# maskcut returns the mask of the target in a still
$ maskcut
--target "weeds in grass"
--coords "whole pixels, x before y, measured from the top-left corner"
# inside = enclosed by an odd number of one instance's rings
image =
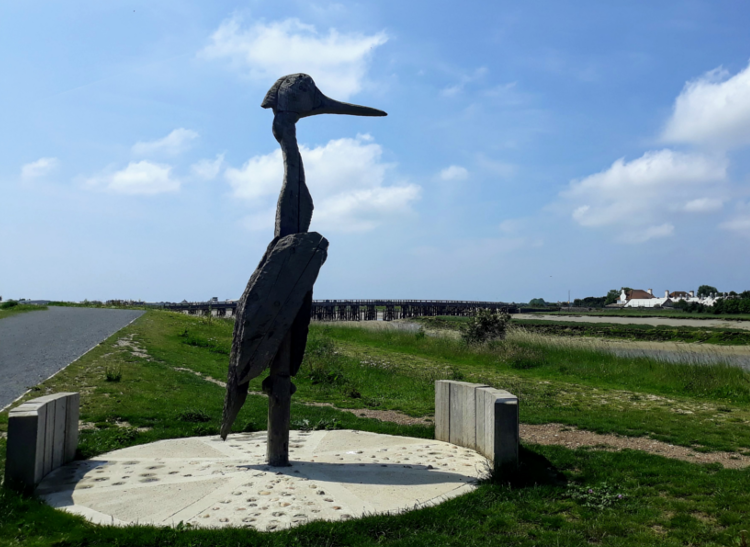
[[[319,419],[316,423],[312,423],[307,419],[301,419],[290,421],[290,429],[295,430],[309,431],[318,430],[331,430],[340,429],[341,425],[335,417],[331,419]]]
[[[122,373],[120,367],[107,367],[105,370],[105,380],[108,382],[120,382],[122,379]]]
[[[265,425],[260,425],[255,421],[248,421],[242,429],[241,431],[246,433],[250,433],[260,431],[262,431],[266,429]]]
[[[177,419],[184,422],[198,423],[202,423],[209,422],[212,418],[202,410],[198,409],[188,409],[181,412],[177,415]]]
[[[498,353],[501,353],[503,359],[512,369],[519,370],[527,370],[545,365],[546,358],[544,352],[537,348],[521,346],[510,344],[505,344],[502,348],[498,348]]]
[[[568,498],[587,508],[602,510],[609,508],[626,499],[626,495],[620,490],[606,482],[602,482],[599,486],[591,486],[576,484],[568,484],[564,497]]]
[[[218,427],[205,424],[196,424],[192,429],[192,435],[199,436],[205,436],[214,435],[218,434]]]
[[[191,346],[205,348],[211,352],[223,355],[229,355],[231,350],[231,341],[219,340],[215,337],[205,338],[197,334],[190,332],[186,327],[179,336],[182,338],[182,343]]]
[[[324,365],[319,365],[306,373],[307,375],[313,385],[335,386],[337,387],[346,386],[348,382],[342,370],[334,367],[328,367]]]

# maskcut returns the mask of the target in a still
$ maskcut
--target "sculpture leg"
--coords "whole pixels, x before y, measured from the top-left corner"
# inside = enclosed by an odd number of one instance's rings
[[[287,333],[271,366],[269,377],[263,381],[263,390],[268,396],[269,403],[267,441],[267,461],[270,466],[289,466],[289,435],[291,396],[296,389],[290,378],[291,338],[291,334]]]

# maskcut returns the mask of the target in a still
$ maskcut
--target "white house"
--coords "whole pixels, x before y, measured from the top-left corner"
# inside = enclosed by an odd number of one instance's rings
[[[641,290],[622,291],[619,299],[617,303],[621,306],[626,307],[649,308],[671,306],[678,301],[683,300],[688,303],[698,303],[712,307],[718,298],[715,294],[705,297],[696,297],[694,291],[678,291],[670,292],[666,289],[663,297],[655,297],[651,288],[645,291]]]

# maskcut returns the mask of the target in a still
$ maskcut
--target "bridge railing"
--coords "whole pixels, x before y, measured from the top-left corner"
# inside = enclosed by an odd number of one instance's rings
[[[312,301],[311,318],[318,321],[364,321],[381,319],[387,321],[406,318],[443,315],[458,316],[474,316],[479,309],[503,310],[509,313],[518,313],[516,305],[503,302],[444,300],[406,300],[364,299],[362,300],[316,300]],[[209,315],[221,317],[232,317],[236,315],[237,302],[198,302],[184,303],[170,303],[163,306],[165,310],[180,312],[191,315]]]

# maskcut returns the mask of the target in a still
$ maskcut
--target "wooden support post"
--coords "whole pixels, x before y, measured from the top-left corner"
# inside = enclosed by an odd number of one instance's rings
[[[296,389],[290,378],[291,339],[291,335],[287,333],[271,366],[269,376],[263,382],[263,390],[268,396],[269,405],[268,414],[267,449],[267,461],[270,466],[289,466],[289,435],[291,396]]]

